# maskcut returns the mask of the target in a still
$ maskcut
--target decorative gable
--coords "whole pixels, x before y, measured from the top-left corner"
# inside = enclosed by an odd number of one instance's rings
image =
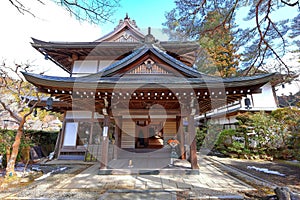
[[[202,77],[202,74],[195,69],[184,64],[177,60],[173,57],[162,51],[157,47],[153,44],[145,44],[145,45],[136,50],[132,53],[124,58],[112,64],[101,71],[101,77],[107,76],[106,77],[116,76],[120,77],[125,74],[132,75],[159,75],[178,76],[182,77],[183,76],[191,78]]]
[[[148,59],[141,64],[136,67],[128,72],[130,74],[169,74],[169,72],[162,67],[157,63],[152,60],[152,59]]]
[[[136,24],[135,20],[131,20],[126,13],[126,18],[125,16],[124,20],[120,20],[119,24],[113,31],[102,37],[96,40],[95,42],[139,42],[144,41],[144,34],[140,32],[140,31]]]
[[[139,39],[131,33],[132,32],[128,30],[123,32],[122,33],[122,34],[112,41],[117,42],[139,42]]]

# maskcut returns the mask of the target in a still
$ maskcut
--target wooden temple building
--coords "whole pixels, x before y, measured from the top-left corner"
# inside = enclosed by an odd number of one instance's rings
[[[194,117],[242,98],[248,94],[259,93],[260,87],[272,79],[273,74],[267,74],[248,77],[219,78],[203,74],[197,71],[193,65],[199,50],[199,45],[195,42],[182,42],[168,41],[164,42],[156,40],[149,29],[147,35],[142,34],[134,21],[126,16],[112,32],[92,42],[49,42],[33,39],[32,46],[50,60],[69,73],[69,77],[50,76],[28,73],[23,73],[27,81],[36,86],[39,92],[49,94],[56,104],[55,108],[63,112],[65,116],[59,144],[58,159],[84,159],[95,158],[101,162],[101,169],[112,168],[110,162],[129,158],[124,155],[132,152],[131,159],[138,158],[154,162],[162,157],[170,158],[170,149],[167,143],[172,140],[177,140],[179,144],[176,148],[180,159],[189,160],[191,169],[198,170]],[[125,169],[132,164],[130,159],[126,163]]]

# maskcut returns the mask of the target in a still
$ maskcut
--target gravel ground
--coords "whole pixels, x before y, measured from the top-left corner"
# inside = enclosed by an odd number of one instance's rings
[[[222,158],[213,156],[212,158],[219,161],[224,164],[228,165],[246,172],[260,178],[265,180],[280,187],[287,187],[293,192],[300,194],[300,163],[293,162],[289,161],[276,161],[254,160],[236,159],[226,158]],[[248,195],[256,197],[263,197],[270,196],[274,195],[274,191],[265,187],[258,186],[256,185],[258,192]],[[283,176],[263,172],[253,169],[256,168],[262,169],[263,168],[273,171],[279,172]],[[251,186],[255,187],[255,184]]]
[[[53,186],[57,185],[63,181],[68,179],[74,176],[91,165],[76,165],[54,166],[41,166],[45,174],[52,171],[52,170],[66,168],[62,171],[58,170],[50,175],[50,176],[44,179],[32,182],[28,184],[21,184],[16,187],[7,188],[2,190],[0,195],[1,199],[18,199],[21,197],[26,197],[26,199],[64,199],[62,200],[69,199],[95,199],[96,196],[99,196],[99,193],[88,191],[57,191],[53,190]]]
[[[230,159],[218,158],[218,160],[222,161],[222,162],[239,169],[247,172],[261,178],[266,180],[279,186],[287,186],[296,191],[300,192],[300,164],[299,162],[298,166],[292,163],[288,165],[288,162],[276,161],[270,162],[272,161],[256,160]],[[264,172],[255,170],[252,166],[256,167],[257,168],[265,168],[269,170],[276,171],[282,174],[284,174],[284,176],[277,175],[273,174],[265,173]]]

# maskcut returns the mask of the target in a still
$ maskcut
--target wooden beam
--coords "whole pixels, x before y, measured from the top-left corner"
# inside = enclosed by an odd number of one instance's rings
[[[130,114],[131,115],[148,115],[149,113],[149,109],[118,109],[119,108],[115,109],[113,113],[115,114],[122,115]],[[156,110],[152,109],[151,112],[152,113],[154,113],[158,115],[163,114],[173,115],[177,115],[182,114],[180,110],[178,109],[170,109],[162,110],[158,109]]]

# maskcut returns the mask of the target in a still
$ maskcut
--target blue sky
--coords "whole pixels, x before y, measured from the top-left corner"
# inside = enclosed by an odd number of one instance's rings
[[[152,33],[157,39],[161,40],[168,40],[168,35],[161,35],[162,23],[166,22],[165,14],[171,10],[176,7],[174,0],[120,0],[120,7],[118,7],[111,20],[115,23],[108,22],[104,24],[100,24],[101,33],[100,36],[104,35],[113,30],[115,26],[117,26],[119,20],[124,18],[127,12],[130,18],[136,20],[136,23],[143,33],[147,33],[147,28],[151,26]],[[272,19],[277,20],[287,19],[291,19],[295,17],[299,11],[298,11],[297,7],[291,7],[285,6],[277,10],[271,14]],[[247,16],[249,9],[245,7],[240,9],[240,12],[238,12],[236,17],[236,21],[241,27],[245,28],[250,26],[252,27],[256,25],[254,20],[246,22],[242,20]]]
[[[165,13],[175,8],[174,0],[121,0],[121,5],[116,11],[112,18],[115,23],[107,23],[99,25],[92,25],[86,22],[79,22],[65,10],[51,1],[46,1],[45,6],[36,1],[32,1],[24,0],[24,3],[28,4],[37,17],[35,18],[30,15],[22,15],[7,1],[0,0],[0,18],[10,20],[0,20],[0,24],[3,29],[1,33],[0,41],[1,45],[0,50],[0,61],[4,59],[13,63],[31,63],[39,68],[41,66],[46,69],[46,74],[53,75],[58,75],[65,76],[66,74],[51,62],[44,60],[44,57],[31,46],[30,42],[32,42],[31,37],[46,41],[73,41],[80,42],[85,41],[89,42],[97,39],[103,35],[113,30],[120,20],[124,18],[127,12],[131,19],[135,19],[142,32],[146,33],[149,26],[152,28],[152,34],[158,39],[162,41],[167,39],[166,34],[164,37],[156,34],[163,28],[162,23],[166,21],[165,17]],[[277,18],[294,16],[298,12],[297,8],[290,8],[279,13],[275,13]],[[243,9],[245,14],[248,10]]]
[[[165,17],[165,13],[176,7],[175,6],[174,0],[121,0],[120,6],[115,13],[112,19],[116,23],[107,23],[100,25],[101,29],[102,29],[101,34],[105,34],[113,30],[114,27],[118,24],[119,20],[124,18],[127,12],[130,18],[136,20],[137,25],[142,31],[146,31],[149,26],[150,26],[152,30],[158,29],[162,29],[162,23],[166,21]]]

